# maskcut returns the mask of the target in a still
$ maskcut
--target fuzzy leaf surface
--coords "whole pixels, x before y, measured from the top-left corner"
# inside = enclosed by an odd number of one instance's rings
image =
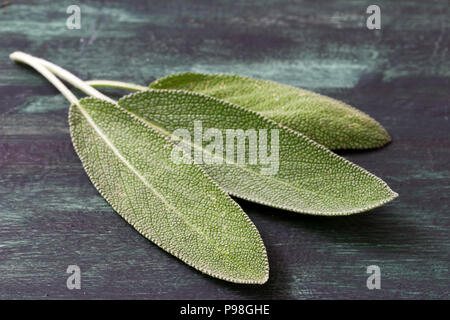
[[[265,283],[268,278],[268,264],[266,251],[258,231],[242,209],[197,165],[179,166],[171,161],[172,142],[167,138],[116,105],[96,98],[88,98],[80,100],[80,106],[71,105],[69,118],[72,141],[86,171],[96,188],[112,207],[141,234],[168,252],[195,268],[214,277],[237,283]]]
[[[181,73],[165,77],[150,84],[150,88],[157,89],[177,89],[191,91],[200,93],[228,101],[260,113],[266,117],[304,134],[319,143],[331,149],[363,149],[380,147],[391,141],[389,134],[378,122],[366,114],[351,106],[335,99],[306,90],[274,82],[234,75],[220,74]]]
[[[303,135],[264,117],[257,113],[231,103],[197,93],[175,90],[158,90],[143,91],[126,96],[119,100],[119,105],[155,129],[178,141],[174,133],[178,129],[187,130],[191,135],[195,135],[195,121],[201,121],[203,130],[213,129],[226,134],[227,130],[265,130],[269,132],[276,129],[279,134],[279,153],[278,169],[275,174],[262,174],[262,163],[252,164],[248,161],[244,163],[222,161],[222,163],[199,163],[204,170],[225,190],[231,195],[258,203],[301,213],[320,215],[345,215],[369,210],[392,200],[397,196],[382,180],[358,166],[337,155]],[[189,143],[193,154],[198,149],[205,157],[212,156],[220,158],[220,154],[210,152],[208,141],[203,141],[199,144],[192,138]],[[179,166],[190,166],[187,164],[179,164]]]

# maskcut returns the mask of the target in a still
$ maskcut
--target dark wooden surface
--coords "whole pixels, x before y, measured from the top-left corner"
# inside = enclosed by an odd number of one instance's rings
[[[449,299],[449,181],[450,175],[448,1],[241,1],[81,1],[82,30],[68,30],[65,25],[67,7],[72,1],[11,1],[11,5],[0,10],[0,299],[28,298],[209,299],[231,298],[294,299],[328,298],[353,299],[420,298]],[[239,201],[259,229],[268,251],[271,270],[269,282],[261,287],[231,284],[205,276],[177,260],[141,236],[111,209],[90,183],[71,145],[67,121],[68,103],[46,80],[28,68],[12,63],[7,56],[14,50],[22,50],[60,64],[85,79],[106,78],[146,84],[158,77],[181,71],[228,72],[268,79],[314,90],[345,101],[372,115],[386,127],[394,140],[385,148],[368,152],[339,152],[344,156],[384,179],[401,196],[395,201],[368,213],[340,218],[321,218],[300,215]],[[381,6],[382,30],[373,32],[365,27],[366,9],[370,3]],[[71,264],[80,265],[83,289],[70,291],[66,287],[66,267]],[[373,264],[381,267],[381,290],[368,290],[366,286],[366,267]]]

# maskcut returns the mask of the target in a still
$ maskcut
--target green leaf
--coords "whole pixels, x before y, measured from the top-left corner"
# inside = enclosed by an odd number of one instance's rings
[[[263,174],[261,162],[254,164],[222,161],[222,164],[210,164],[198,161],[202,168],[224,189],[232,195],[266,205],[298,212],[319,215],[345,215],[365,211],[390,201],[397,196],[382,180],[337,155],[303,135],[266,118],[255,112],[227,102],[197,93],[172,90],[149,90],[126,96],[119,100],[119,105],[152,127],[178,141],[175,133],[177,129],[187,130],[191,135],[195,135],[195,121],[200,121],[204,130],[215,129],[223,133],[228,129],[239,130],[265,130],[279,133],[279,142],[273,146],[279,148],[278,167],[275,174]],[[198,149],[204,158],[212,155],[206,141],[200,143],[183,139],[179,143],[191,148],[193,156]],[[217,158],[221,156],[214,153]],[[178,145],[181,150],[183,145]],[[264,141],[259,139],[260,144]]]
[[[101,194],[114,209],[139,232],[165,250],[195,268],[211,276],[237,283],[265,283],[268,278],[268,262],[265,248],[257,230],[250,220],[238,205],[223,191],[196,165],[180,166],[171,161],[171,151],[174,145],[170,140],[115,104],[94,98],[81,99],[78,106],[72,104],[69,116],[71,134],[74,146],[90,179]]]
[[[233,75],[221,74],[215,75],[196,73],[182,73],[173,75],[157,80],[149,86],[154,89],[177,89],[197,92],[217,98],[222,99],[258,112],[267,117],[288,127],[304,134],[319,143],[331,149],[363,149],[380,147],[391,141],[390,136],[380,124],[366,114],[340,101],[309,91],[278,83]]]

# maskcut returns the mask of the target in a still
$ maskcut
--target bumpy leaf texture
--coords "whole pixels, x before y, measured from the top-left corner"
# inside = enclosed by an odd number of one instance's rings
[[[201,94],[176,90],[158,90],[143,91],[126,96],[119,100],[118,104],[152,127],[169,136],[175,141],[179,141],[176,130],[181,129],[187,130],[191,135],[195,135],[195,123],[201,121],[203,131],[213,129],[222,134],[230,130],[278,132],[279,142],[267,148],[271,150],[279,149],[277,166],[271,174],[263,174],[261,162],[253,163],[249,161],[220,162],[204,161],[198,163],[219,185],[231,195],[251,201],[283,209],[304,213],[319,215],[345,215],[365,211],[390,201],[397,196],[383,181],[365,170],[337,155],[303,135],[245,108]],[[191,145],[192,154],[199,150],[206,159],[225,157],[223,153],[212,152],[207,141],[196,142],[195,137],[189,141],[185,138],[180,142]],[[257,142],[261,145],[265,142],[261,139]],[[267,142],[272,141],[272,137],[267,137]]]
[[[74,146],[91,181],[111,206],[140,233],[168,252],[195,268],[211,276],[237,283],[265,283],[268,278],[268,262],[265,248],[257,229],[238,205],[207,175],[196,165],[182,166],[176,165],[171,159],[172,141],[116,105],[96,98],[86,98],[81,100],[79,106],[71,105],[69,117],[71,134]]]
[[[260,113],[264,116],[302,133],[319,143],[331,149],[363,149],[380,147],[391,141],[389,134],[377,121],[357,109],[337,100],[309,91],[278,83],[234,75],[220,74],[180,73],[157,80],[149,86],[154,89],[177,89],[191,91],[200,93],[228,101]]]

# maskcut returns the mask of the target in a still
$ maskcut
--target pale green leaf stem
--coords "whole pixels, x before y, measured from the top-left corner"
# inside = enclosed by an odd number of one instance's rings
[[[143,91],[148,89],[148,87],[126,82],[109,80],[91,80],[89,81],[85,81],[85,85],[86,84],[92,87],[105,87],[116,88],[134,91]]]

